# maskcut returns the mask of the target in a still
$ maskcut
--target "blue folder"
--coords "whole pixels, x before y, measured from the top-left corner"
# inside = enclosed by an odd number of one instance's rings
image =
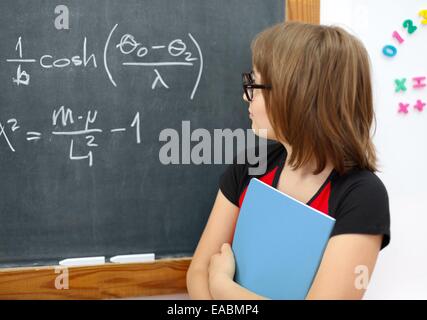
[[[335,223],[334,219],[315,209],[285,194],[253,177],[250,182],[238,218],[232,245],[236,263],[236,271],[234,280],[242,286],[259,295],[273,299],[299,300],[305,298],[315,277],[332,230]]]

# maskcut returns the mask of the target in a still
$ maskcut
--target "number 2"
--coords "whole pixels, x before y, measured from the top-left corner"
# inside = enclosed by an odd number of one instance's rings
[[[16,119],[10,119],[6,122],[9,123],[13,123],[12,128],[11,127],[12,132],[14,132],[20,128],[20,126],[18,126],[18,123]]]
[[[87,141],[88,139],[87,146],[90,147],[96,147],[99,145],[95,143],[94,144],[95,137],[92,135],[88,135],[90,136],[86,136]]]
[[[403,27],[408,29],[408,33],[411,34],[413,34],[418,28],[415,26],[414,25],[412,20],[406,20],[405,22],[404,20]]]

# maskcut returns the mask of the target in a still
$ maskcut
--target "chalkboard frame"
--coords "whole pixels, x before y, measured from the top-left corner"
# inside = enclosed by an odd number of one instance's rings
[[[109,263],[104,265],[95,266],[73,267],[68,268],[69,277],[73,281],[68,290],[59,290],[55,288],[55,280],[58,276],[56,266],[7,268],[0,269],[0,299],[100,299],[123,298],[139,296],[150,296],[171,294],[186,293],[186,273],[191,261],[191,257],[175,259],[163,259],[150,263],[116,264]],[[285,0],[285,21],[299,21],[320,24],[320,0]]]

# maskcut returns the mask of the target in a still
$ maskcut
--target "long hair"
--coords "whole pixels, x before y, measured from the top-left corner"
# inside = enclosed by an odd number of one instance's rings
[[[323,171],[329,159],[339,173],[343,174],[355,167],[372,171],[378,171],[376,165],[376,152],[371,137],[370,130],[375,117],[373,105],[370,64],[368,53],[361,41],[341,28],[295,22],[286,22],[271,27],[258,34],[251,44],[253,63],[264,82],[271,84],[272,90],[263,90],[267,114],[277,138],[288,143],[292,148],[292,153],[289,159],[290,165],[298,169],[312,159],[316,160],[317,166],[314,175]]]

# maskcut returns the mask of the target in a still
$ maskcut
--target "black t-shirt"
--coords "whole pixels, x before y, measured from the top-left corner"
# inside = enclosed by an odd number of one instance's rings
[[[341,234],[383,234],[381,250],[390,243],[390,224],[389,201],[387,191],[384,185],[377,175],[370,171],[354,168],[342,176],[334,169],[320,188],[306,204],[336,219],[336,223],[330,237]],[[287,156],[286,150],[281,143],[272,143],[267,146],[267,169],[264,175],[250,176],[248,170],[252,166],[257,168],[258,164],[250,165],[247,161],[243,164],[236,163],[237,156],[233,164],[229,165],[220,178],[219,186],[221,191],[228,200],[240,208],[244,198],[250,179],[255,177],[276,188],[282,170]]]

